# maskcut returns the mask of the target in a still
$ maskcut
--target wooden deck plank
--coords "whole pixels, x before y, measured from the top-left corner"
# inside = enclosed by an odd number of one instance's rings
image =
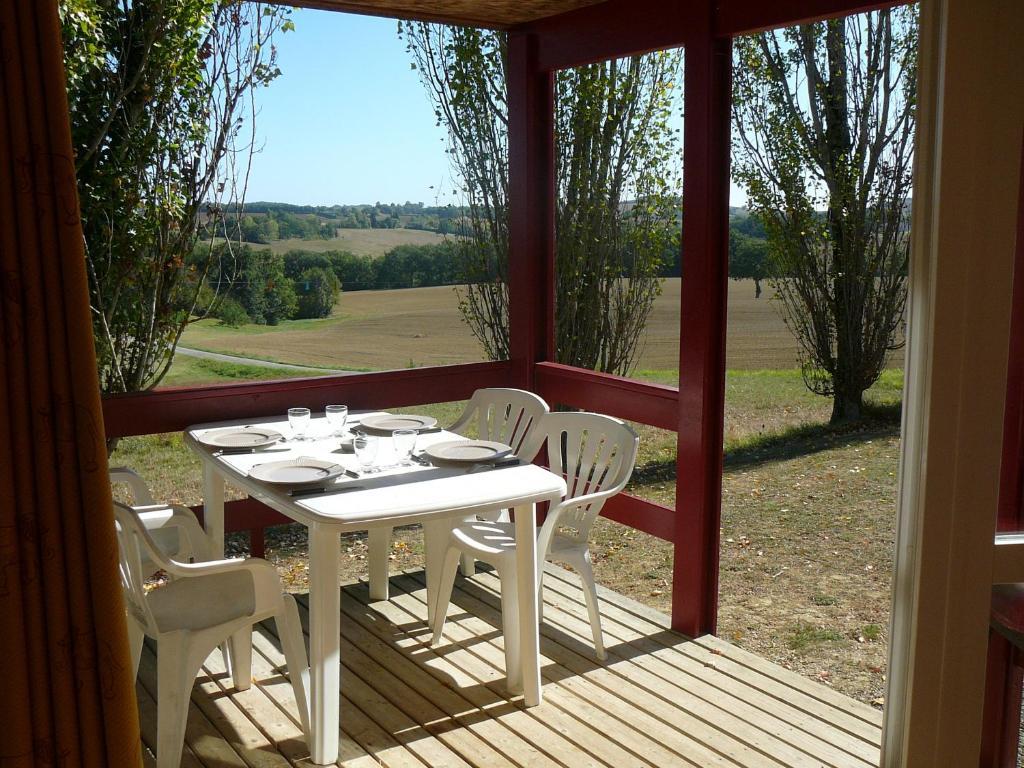
[[[701,766],[747,766],[754,768],[786,765],[781,762],[744,744],[724,729],[716,728],[685,707],[673,709],[669,715],[652,709],[653,699],[648,691],[610,668],[599,664],[592,658],[592,649],[574,640],[575,648],[564,642],[568,639],[562,632],[555,637],[542,627],[541,638],[541,654],[549,661],[557,661],[573,674],[586,678],[604,690],[597,696],[618,698],[632,705],[629,715],[637,720],[642,727],[683,758],[690,760]],[[466,581],[457,581],[453,604],[470,612],[457,612],[454,617],[465,616],[466,622],[492,631],[500,625],[500,609],[497,596]]]
[[[231,746],[223,733],[207,718],[196,704],[195,697],[202,696],[193,690],[193,698],[189,705],[183,753],[182,765],[191,765],[222,768],[246,768],[245,762]],[[152,738],[148,745],[155,753],[156,745],[156,657],[151,643],[147,642],[143,650],[139,667],[138,681],[153,702]]]
[[[751,765],[779,764],[790,766],[821,766],[823,761],[797,749],[765,730],[757,728],[734,713],[728,705],[712,696],[703,699],[691,688],[681,687],[654,675],[610,648],[608,661],[603,665],[606,670],[635,686],[647,697],[652,697],[647,709],[665,723],[675,723],[680,717],[689,716],[697,721],[686,730],[692,734],[700,734],[701,742],[714,749],[730,748],[732,757]],[[545,622],[541,631],[553,638],[563,635],[562,643],[568,638],[589,657],[591,641],[589,622],[565,614],[557,603],[548,602],[545,607]],[[459,583],[464,591],[480,590],[482,598],[496,609],[501,605],[497,581],[493,574],[478,574],[477,578]],[[852,758],[848,757],[839,766],[855,765]],[[574,628],[565,625],[575,621],[578,626]]]
[[[656,765],[670,764],[700,765],[684,758],[667,744],[650,737],[641,729],[643,716],[640,725],[629,720],[636,711],[611,697],[597,685],[580,677],[554,659],[543,655],[541,668],[542,678],[545,685],[545,706],[526,710],[531,717],[547,722],[555,717],[553,710],[571,717],[563,731],[576,745],[577,754],[600,758],[610,750],[624,749]],[[472,614],[464,614],[460,611],[449,615],[444,632],[444,641],[436,648],[439,652],[451,657],[461,664],[473,663],[486,665],[490,674],[497,677],[495,689],[503,692],[505,683],[503,642],[499,631],[491,624]],[[393,583],[403,594],[396,595],[396,601],[417,615],[425,615],[425,590],[421,581],[399,577]],[[595,712],[599,730],[586,718],[586,712]],[[595,706],[594,701],[603,699],[608,706]],[[630,758],[622,758],[627,765],[631,763]],[[609,749],[608,741],[615,745]]]
[[[809,696],[828,706],[850,714],[880,730],[882,723],[882,713],[866,704],[763,659],[745,650],[713,636],[705,636],[694,641],[719,650],[730,650],[729,655],[752,670],[759,671],[786,686]],[[668,617],[651,608],[604,587],[597,585],[600,600],[618,607],[634,617],[636,626],[651,624],[665,630],[670,630]],[[546,573],[565,581],[574,577],[563,569],[548,564]]]
[[[286,668],[285,660],[279,645],[267,624],[259,626],[253,637],[254,648],[253,667],[259,689],[279,708],[286,713],[297,713],[297,707],[294,696],[294,690],[285,678],[272,676],[273,671],[280,671]],[[357,743],[342,729],[339,734],[339,757],[338,764],[350,768],[379,768],[381,762]],[[292,759],[298,765],[308,766],[309,749],[303,740]],[[296,733],[300,731],[297,716],[291,715]]]
[[[349,768],[448,766],[455,768],[690,766],[694,768],[758,768],[771,766],[865,768],[878,762],[881,714],[870,707],[711,636],[691,641],[669,630],[666,616],[599,587],[608,660],[597,662],[582,594],[575,575],[550,565],[546,575],[541,643],[544,704],[527,710],[506,688],[499,585],[494,574],[484,571],[469,580],[458,579],[442,642],[430,647],[422,571],[393,575],[390,602],[371,602],[365,584],[345,585],[342,594],[342,726],[339,765]],[[208,658],[193,690],[182,765],[191,768],[308,768],[308,755],[274,622],[265,622],[254,631],[253,684],[246,692],[233,689],[218,651]],[[145,647],[138,685],[145,765],[152,766],[156,723],[154,647]],[[307,600],[299,595],[300,615],[308,620]]]
[[[481,755],[488,765],[519,765],[526,761],[529,765],[554,766],[559,765],[522,736],[505,715],[515,713],[516,707],[487,687],[486,681],[470,675],[474,670],[465,668],[435,653],[422,643],[425,629],[414,627],[411,633],[402,630],[400,624],[405,622],[408,615],[391,603],[374,603],[374,608],[369,607],[368,595],[364,589],[355,590],[350,588],[345,595],[358,595],[360,602],[343,600],[343,610],[352,623],[346,627],[346,633],[380,663],[413,683],[430,697],[433,704],[455,722],[477,733],[497,753],[488,757],[486,753]],[[530,728],[532,724],[515,714],[513,718],[525,730],[538,733],[540,742],[551,736],[544,728]],[[388,621],[379,621],[382,613]]]
[[[851,766],[877,766],[879,757],[877,745],[840,733],[837,739],[822,738],[811,728],[800,727],[810,713],[791,707],[784,702],[762,696],[754,689],[732,686],[728,678],[715,674],[716,668],[713,662],[697,662],[680,653],[671,653],[632,628],[616,621],[607,609],[601,617],[609,659],[635,665],[644,672],[637,680],[645,680],[645,686],[669,702],[676,700],[675,687],[694,693],[706,702],[724,709],[728,714],[722,721],[726,726],[734,716],[754,727],[760,744],[765,733],[789,746],[780,751],[776,747],[768,750],[791,765],[812,764],[840,767]],[[545,603],[560,609],[545,620],[584,643],[591,643],[591,628],[578,611],[585,609],[581,588],[550,577],[545,592]],[[495,576],[479,573],[476,578],[497,594],[498,587]],[[792,756],[789,748],[797,748],[804,756]],[[661,681],[649,679],[648,674]]]
[[[522,714],[538,720],[538,725],[558,732],[560,740],[563,736],[571,739],[573,748],[566,756],[578,765],[584,763],[586,754],[597,759],[599,765],[643,766],[648,764],[641,756],[653,762],[658,757],[659,745],[649,739],[642,740],[628,727],[604,717],[600,710],[590,707],[589,712],[597,717],[590,719],[578,716],[589,705],[585,701],[565,694],[561,689],[545,688],[545,702],[556,706],[525,710]],[[453,646],[442,645],[430,652],[446,659],[446,663],[472,668],[481,679],[487,679],[497,695],[505,696],[504,651],[491,644],[480,642],[480,636],[459,626],[454,621],[445,634],[456,642]],[[402,589],[404,585],[396,580],[394,605],[411,609],[410,616],[417,617],[417,621],[425,620],[425,606],[413,595]],[[535,727],[530,730],[539,732],[538,742],[546,747],[550,746],[550,739],[544,737],[544,733]],[[421,591],[418,584],[414,584],[415,591]]]

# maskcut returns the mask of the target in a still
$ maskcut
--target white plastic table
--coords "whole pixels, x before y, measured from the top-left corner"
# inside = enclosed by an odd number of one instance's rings
[[[270,419],[242,420],[196,425],[185,431],[185,442],[203,462],[204,524],[218,555],[223,555],[224,529],[224,486],[226,481],[309,529],[310,717],[312,762],[319,765],[335,763],[338,757],[340,685],[340,601],[339,578],[340,535],[346,532],[417,523],[424,525],[428,613],[432,615],[437,599],[438,583],[452,518],[507,508],[515,509],[517,566],[520,613],[520,659],[507,659],[510,690],[523,692],[526,707],[541,703],[537,591],[536,502],[559,500],[566,491],[563,479],[534,464],[467,473],[466,469],[417,466],[391,469],[354,479],[342,476],[327,494],[292,498],[286,490],[247,477],[249,469],[258,463],[300,457],[329,459],[357,471],[358,465],[353,454],[340,452],[338,439],[328,437],[325,419],[313,418],[308,431],[312,438],[302,442],[288,441],[265,452],[222,455],[195,439],[205,431],[243,424],[258,424],[291,435],[286,421]],[[459,438],[448,432],[420,435],[417,450],[431,443]],[[377,463],[392,463],[389,437],[382,438]],[[366,414],[352,413],[350,427]]]

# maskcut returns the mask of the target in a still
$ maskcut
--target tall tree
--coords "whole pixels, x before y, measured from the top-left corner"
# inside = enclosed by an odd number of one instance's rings
[[[763,220],[767,228],[774,285],[787,322],[799,341],[805,382],[814,392],[833,397],[832,423],[860,419],[864,392],[878,379],[891,352],[902,345],[907,288],[905,278],[909,253],[906,210],[911,188],[916,77],[917,9],[911,6],[826,21],[738,39],[734,72],[735,178],[746,187],[751,207]]]
[[[199,309],[206,278],[212,271],[229,281],[235,249],[252,151],[255,109],[252,95],[279,75],[272,38],[277,32],[291,28],[287,10],[236,0],[60,0],[69,100],[101,386],[107,392],[136,391],[156,385],[168,370],[180,335]],[[208,235],[199,258],[194,255],[201,233]],[[216,308],[216,300],[204,301],[209,312]],[[214,238],[230,247],[213,247]],[[214,296],[225,287],[215,283]]]
[[[644,325],[661,286],[657,276],[666,244],[678,222],[679,167],[677,133],[671,123],[676,88],[681,79],[682,54],[676,50],[599,63],[560,72],[557,77],[556,158],[558,177],[555,314],[557,360],[568,364],[623,374],[634,366]],[[450,160],[468,211],[457,246],[466,283],[460,290],[460,310],[489,357],[500,360],[508,357],[508,167],[506,78],[507,54],[505,35],[491,31],[424,24],[408,24],[400,28],[435,109],[438,123],[448,131]]]

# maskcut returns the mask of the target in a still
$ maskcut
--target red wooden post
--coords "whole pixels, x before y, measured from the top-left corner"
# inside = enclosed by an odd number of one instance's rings
[[[1000,532],[1024,532],[1024,160],[1022,160],[1020,192],[1018,198],[1018,223],[1015,261],[1010,341],[997,526]],[[1017,764],[1017,747],[1021,718],[1022,691],[1024,680],[1019,665],[1019,651],[1015,651],[1009,641],[992,631],[989,644],[982,754],[979,765],[1009,768]]]
[[[509,317],[510,351],[514,379],[518,386],[533,390],[536,363],[553,358],[555,173],[553,164],[554,118],[553,73],[538,70],[537,61],[537,40],[534,34],[513,31],[509,36],[508,107],[509,205]]]
[[[672,604],[672,627],[693,637],[716,630],[724,405],[726,304],[728,269],[728,197],[729,193],[731,40],[712,38],[713,3],[704,3],[700,29],[686,47],[684,108],[685,112],[679,404],[675,541]]]

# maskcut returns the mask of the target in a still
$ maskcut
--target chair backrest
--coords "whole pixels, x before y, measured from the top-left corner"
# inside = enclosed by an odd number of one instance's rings
[[[554,529],[564,527],[572,530],[562,534],[581,541],[586,541],[591,526],[607,499],[624,488],[634,468],[638,445],[638,436],[625,422],[612,417],[595,413],[559,412],[545,415],[538,428],[544,435],[550,470],[566,479],[567,492],[562,501],[552,507],[545,522],[545,540],[549,540]]]
[[[133,506],[144,506],[156,504],[151,492],[144,480],[134,471],[126,467],[109,468],[110,481],[112,485],[125,485],[130,489]]]
[[[136,513],[131,507],[114,501],[115,524],[119,545],[119,567],[124,598],[128,612],[142,624],[149,633],[154,634],[157,630],[157,626],[146,599],[145,578],[152,570],[149,565],[143,567],[144,562],[155,565],[157,569],[166,567],[167,561],[160,550],[138,518]]]
[[[518,454],[542,416],[549,412],[549,407],[543,399],[528,391],[510,388],[484,388],[475,391],[461,416],[448,430],[457,432],[476,420],[479,439],[497,441],[511,446]],[[525,460],[532,460],[532,456],[520,456]]]

